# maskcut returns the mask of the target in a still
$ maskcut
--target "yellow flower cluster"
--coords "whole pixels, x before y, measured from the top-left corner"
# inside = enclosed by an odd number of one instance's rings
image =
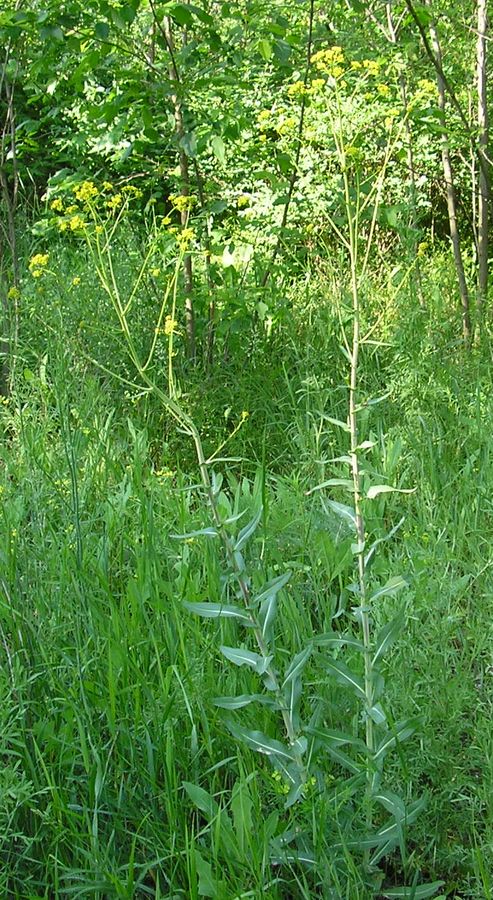
[[[95,185],[92,181],[84,181],[83,183],[74,188],[73,192],[76,198],[79,202],[83,202],[88,203],[92,200],[97,196],[98,196],[99,192]]]
[[[40,278],[43,274],[48,264],[49,260],[49,254],[35,254],[31,259],[29,263],[29,268],[31,275],[35,278]]]
[[[339,46],[335,46],[324,50],[319,51],[311,57],[311,62],[318,70],[336,78],[340,77],[343,73],[343,66],[345,59],[343,49]]]
[[[106,205],[109,210],[114,211],[118,209],[122,205],[123,201],[123,197],[121,193],[118,193],[106,201]]]
[[[361,62],[362,67],[367,71],[369,75],[378,76],[380,72],[380,63],[375,60],[366,59]]]
[[[288,95],[292,98],[299,97],[303,97],[306,93],[306,86],[304,82],[300,80],[288,85],[287,91]]]
[[[177,321],[170,316],[167,316],[165,320],[164,330],[165,336],[170,336],[177,332],[177,328],[178,324]]]
[[[262,128],[268,128],[270,123],[272,119],[273,111],[265,109],[260,111],[257,117],[258,124]]]
[[[434,94],[437,92],[437,88],[436,83],[428,79],[420,79],[418,82],[418,88],[424,93],[430,94]]]
[[[9,290],[7,296],[9,300],[11,300],[16,301],[20,299],[20,291],[16,286],[12,286]]]
[[[69,227],[72,232],[81,230],[85,227],[85,223],[83,218],[78,214],[72,217],[69,221]]]
[[[63,212],[63,204],[61,199],[59,198],[55,198],[51,204],[50,208],[54,211],[57,212]]]
[[[181,230],[176,239],[180,249],[184,251],[187,250],[191,242],[195,237],[195,233],[193,229],[187,227]]]
[[[168,199],[175,209],[179,211],[179,212],[190,211],[196,202],[196,197],[189,195],[170,195]]]
[[[141,190],[137,188],[133,185],[126,185],[121,188],[122,193],[126,194],[130,197],[137,199],[142,197],[143,195]]]

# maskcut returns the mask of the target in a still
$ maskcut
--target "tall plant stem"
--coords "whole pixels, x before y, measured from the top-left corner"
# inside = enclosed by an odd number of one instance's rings
[[[360,291],[358,275],[358,221],[359,211],[352,206],[349,180],[346,169],[343,174],[348,225],[349,251],[351,274],[352,320],[352,340],[350,346],[350,372],[348,421],[350,432],[350,454],[354,499],[355,523],[357,543],[357,559],[360,602],[360,620],[363,638],[365,677],[365,736],[368,755],[366,787],[366,815],[368,832],[371,828],[373,818],[372,799],[372,756],[374,752],[374,741],[373,722],[369,713],[373,705],[373,688],[370,621],[370,613],[367,603],[367,589],[365,565],[365,524],[362,503],[362,482],[358,452],[359,442],[358,411],[359,371],[358,371],[361,342]]]

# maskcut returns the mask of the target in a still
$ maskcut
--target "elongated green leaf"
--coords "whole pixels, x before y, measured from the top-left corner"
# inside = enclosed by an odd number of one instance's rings
[[[218,805],[211,795],[202,788],[192,783],[187,782],[183,782],[183,786],[192,801],[197,808],[207,816],[210,821],[218,812]]]
[[[258,604],[262,603],[267,598],[275,595],[288,583],[293,573],[289,570],[288,571],[279,576],[275,577],[264,585],[261,590],[260,593],[255,595],[252,601]]]
[[[375,651],[372,663],[374,665],[381,659],[397,638],[403,627],[404,623],[404,615],[400,612],[397,616],[384,626],[377,634]]]
[[[417,488],[406,489],[402,489],[393,487],[388,485],[381,484],[370,487],[367,493],[367,499],[373,499],[378,496],[382,494],[389,493],[397,493],[410,494],[415,492]]]
[[[323,744],[327,746],[338,748],[348,744],[355,747],[360,751],[366,754],[367,750],[365,743],[358,737],[347,733],[332,729],[319,728],[310,726],[305,727],[306,733],[312,736]]]
[[[388,595],[394,595],[399,591],[409,586],[409,582],[408,579],[402,576],[394,576],[388,580],[385,585],[371,595],[370,602],[374,601],[379,598]]]
[[[350,425],[346,422],[329,416],[324,413],[319,413],[324,420],[329,422],[329,423],[341,428],[343,430],[348,433],[350,433]]]
[[[406,817],[406,808],[403,800],[399,796],[392,792],[379,790],[376,794],[373,794],[373,798],[383,806],[388,812],[392,814],[397,822],[403,821]]]
[[[254,750],[268,756],[274,756],[294,763],[295,761],[292,751],[287,747],[277,740],[271,738],[259,731],[252,731],[245,729],[234,723],[228,723],[228,728],[233,736],[244,743],[249,747]]]
[[[394,747],[397,743],[402,743],[416,732],[420,727],[423,721],[418,717],[414,717],[398,722],[391,731],[386,734],[380,743],[374,755],[374,760],[377,761],[385,756],[390,749]]]
[[[331,647],[335,648],[345,646],[349,646],[362,651],[364,650],[363,643],[355,637],[346,633],[328,632],[313,639],[314,645],[324,647]]]
[[[213,537],[217,537],[218,533],[216,529],[212,527],[207,527],[192,532],[181,534],[171,534],[169,538],[176,540],[183,540],[190,539],[202,536]]]
[[[325,748],[330,757],[342,767],[346,769],[355,775],[361,775],[364,771],[364,766],[350,757],[343,751],[336,746],[326,745]]]
[[[286,683],[283,689],[283,694],[286,708],[296,731],[299,727],[299,710],[302,691],[302,684],[300,676],[296,676]]]
[[[354,485],[352,479],[342,478],[331,478],[319,484],[306,492],[307,497],[308,496],[319,490],[323,489],[327,487],[342,487],[354,493]]]
[[[381,895],[389,900],[427,900],[427,898],[434,896],[445,883],[444,881],[437,881],[423,885],[387,889],[381,888]]]
[[[335,677],[337,682],[352,689],[355,694],[361,699],[365,699],[365,694],[364,685],[362,679],[348,668],[345,664],[338,660],[327,659],[324,661],[326,667]]]
[[[261,626],[262,636],[268,645],[272,639],[273,624],[275,620],[277,609],[277,599],[276,594],[269,594],[261,603],[258,616]]]
[[[234,648],[222,645],[220,648],[221,653],[230,661],[239,666],[245,665],[253,669],[259,674],[263,674],[266,670],[272,660],[272,656],[264,657],[257,653],[243,648]]]
[[[312,647],[309,645],[294,657],[289,666],[286,672],[283,684],[283,687],[290,681],[294,680],[300,676],[312,652]]]
[[[234,549],[235,552],[240,551],[245,545],[256,529],[262,516],[263,510],[261,506],[252,519],[244,527],[239,533]]]
[[[217,706],[221,708],[234,710],[244,707],[253,702],[258,702],[273,709],[279,709],[279,703],[274,698],[261,694],[253,694],[251,695],[240,695],[233,697],[219,697],[213,698],[212,702]]]
[[[208,618],[234,618],[250,624],[252,623],[251,617],[247,610],[241,608],[236,606],[210,602],[194,602],[184,601],[182,605],[190,612],[201,617]]]

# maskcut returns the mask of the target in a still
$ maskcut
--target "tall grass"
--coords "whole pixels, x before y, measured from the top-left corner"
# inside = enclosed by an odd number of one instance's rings
[[[34,301],[25,308],[16,392],[1,411],[0,646],[1,660],[0,895],[17,899],[87,897],[349,898],[368,897],[367,881],[347,844],[355,826],[337,763],[327,763],[323,784],[308,786],[296,809],[285,809],[285,787],[265,760],[233,740],[214,698],[258,691],[254,673],[222,665],[218,648],[237,637],[231,622],[199,620],[185,613],[183,601],[204,602],[222,595],[225,568],[217,544],[194,538],[179,542],[172,537],[210,525],[195,488],[198,473],[182,436],[163,428],[162,412],[149,398],[130,398],[86,359],[96,354],[97,332],[85,339],[75,326],[75,315],[93,304],[95,287],[82,258],[63,258],[68,274],[86,279],[79,292],[68,291],[60,317],[60,297],[45,286],[50,313],[42,331]],[[401,746],[388,771],[396,791],[428,794],[428,806],[407,834],[410,865],[430,879],[445,879],[444,895],[483,899],[492,895],[491,596],[491,486],[493,475],[488,430],[492,409],[489,359],[444,359],[442,348],[450,338],[428,328],[403,335],[403,319],[386,334],[392,346],[364,356],[362,378],[368,392],[390,394],[366,422],[389,483],[420,485],[411,498],[387,497],[383,513],[389,524],[406,515],[400,540],[390,542],[375,564],[378,578],[399,570],[410,577],[405,599],[385,597],[374,613],[377,628],[404,606],[408,629],[387,658],[386,673],[390,708],[397,717],[423,715],[421,738]],[[272,365],[273,347],[260,346],[248,370],[242,357],[204,378],[177,369],[188,410],[198,417],[211,451],[227,436],[243,408],[251,414],[230,442],[223,490],[233,514],[250,508],[261,493],[265,511],[250,551],[266,580],[290,567],[294,575],[281,596],[278,653],[287,661],[317,634],[345,625],[351,605],[352,538],[307,490],[329,475],[326,460],[344,452],[343,436],[325,424],[321,413],[344,417],[344,366],[336,354],[338,320],[335,309],[312,309],[313,298],[297,297],[291,321],[273,339],[279,364]],[[323,700],[329,726],[356,729],[359,711],[349,696],[310,663],[306,671],[306,707]],[[302,827],[315,851],[315,863],[308,866],[286,854],[286,833]],[[397,854],[385,866],[386,885],[402,883],[402,864]],[[263,732],[272,730],[271,711],[260,705],[249,723]],[[104,353],[119,351],[115,335],[103,333]],[[333,368],[327,371],[327,353],[335,354]],[[336,859],[331,846],[347,847]]]

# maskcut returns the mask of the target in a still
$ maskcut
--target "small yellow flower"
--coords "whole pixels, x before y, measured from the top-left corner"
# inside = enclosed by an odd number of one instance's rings
[[[55,198],[52,202],[50,206],[50,208],[54,211],[59,212],[63,212],[63,204],[61,199],[59,198]]]
[[[97,235],[102,234],[104,229],[103,228],[101,225],[96,225],[95,232]]]
[[[73,205],[68,206],[66,210],[66,214],[70,215],[76,212],[77,212],[78,208],[76,204],[71,204]]]
[[[31,275],[35,278],[40,278],[44,273],[45,269],[48,264],[49,258],[49,254],[35,254],[31,259],[29,263],[29,268]]]
[[[158,267],[151,269],[151,273],[150,273],[153,278],[157,278],[160,276],[161,272],[160,268],[156,268]]]
[[[142,197],[142,191],[133,185],[125,185],[122,189],[122,193],[126,193],[127,195],[132,196],[136,199]]]
[[[49,257],[49,253],[45,254],[35,254],[31,259],[29,264],[29,268],[43,268],[48,265]]]
[[[106,181],[103,181],[102,186],[105,191],[111,191],[113,190],[113,186],[110,182]]]
[[[322,78],[318,78],[311,81],[310,89],[310,93],[315,94],[320,93],[325,87],[326,81]]]
[[[16,286],[12,286],[9,290],[7,295],[8,299],[15,301],[19,299],[21,295],[19,290]]]
[[[245,410],[243,410],[241,416],[242,421],[244,421],[248,418],[250,414],[249,411]]]
[[[85,181],[74,189],[74,194],[79,202],[89,202],[97,196],[99,192],[98,190],[92,181]]]
[[[320,71],[328,74],[336,78],[342,74],[343,70],[343,66],[345,59],[343,49],[339,46],[335,46],[326,50],[317,51],[311,58],[311,63]]]
[[[377,86],[377,90],[380,95],[384,97],[388,97],[390,94],[390,89],[388,85],[381,83],[380,82]]]
[[[65,220],[59,220],[58,223],[58,227],[60,231],[60,232],[64,232],[68,230],[68,222]]]
[[[380,63],[375,60],[366,59],[362,61],[362,67],[366,69],[369,74],[375,76],[379,75],[380,69]]]
[[[188,227],[181,230],[181,231],[177,236],[177,241],[179,246],[181,250],[187,250],[191,242],[195,237],[195,233],[193,229]]]
[[[429,245],[426,241],[425,242],[421,242],[418,244],[417,253],[418,257],[422,257],[425,255]]]
[[[75,215],[70,219],[69,224],[70,230],[74,232],[84,229],[85,225],[83,218],[79,215]]]
[[[75,286],[73,287],[80,285],[81,281],[81,279],[79,276],[75,276],[72,280],[72,286]]]
[[[114,211],[122,205],[123,201],[123,197],[121,193],[117,193],[106,202],[107,207],[111,210]]]
[[[191,209],[196,202],[196,198],[191,195],[170,195],[168,199],[172,204],[174,208],[180,212],[187,211],[191,210]]]
[[[242,194],[237,198],[236,202],[237,208],[241,209],[246,207],[249,206],[250,202],[250,197],[246,195]]]
[[[287,91],[288,95],[293,98],[296,97],[302,97],[306,91],[306,87],[304,82],[300,80],[288,85]]]
[[[167,316],[165,320],[164,329],[164,333],[167,337],[177,333],[177,325],[178,325],[177,321],[170,316]]]

